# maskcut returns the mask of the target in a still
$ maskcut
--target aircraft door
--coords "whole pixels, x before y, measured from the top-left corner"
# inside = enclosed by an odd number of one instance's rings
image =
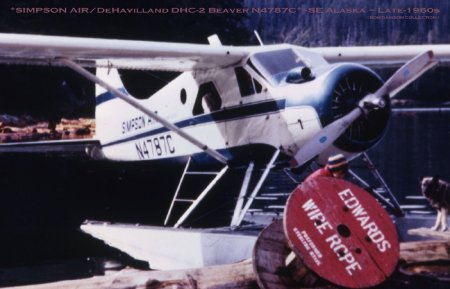
[[[285,140],[287,143],[283,143],[283,147],[287,148],[288,150],[295,151],[300,147],[311,137],[320,131],[322,127],[318,116],[316,111],[313,107],[306,106],[302,107],[289,108],[282,112],[282,115],[288,125],[288,128],[292,138],[290,141]]]
[[[209,81],[200,85],[194,105],[193,110],[193,115],[197,115],[202,114],[206,112],[211,112],[216,111],[222,108],[222,101],[218,92],[213,82]]]
[[[253,96],[259,99],[265,99],[266,91],[260,81],[259,81],[248,72],[245,68],[241,67],[237,67],[233,70],[235,70],[236,79],[238,84],[240,94],[242,98],[243,103],[253,101]]]

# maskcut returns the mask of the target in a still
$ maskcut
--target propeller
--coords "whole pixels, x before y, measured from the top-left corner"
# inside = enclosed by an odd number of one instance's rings
[[[418,55],[406,63],[395,72],[375,93],[366,96],[357,104],[359,105],[343,117],[333,122],[324,128],[304,144],[294,156],[292,162],[292,167],[299,167],[320,153],[330,145],[343,134],[350,125],[361,116],[367,114],[372,110],[383,108],[386,104],[384,98],[387,95],[392,98],[405,87],[435,65],[438,63],[433,60],[433,51],[428,51]]]

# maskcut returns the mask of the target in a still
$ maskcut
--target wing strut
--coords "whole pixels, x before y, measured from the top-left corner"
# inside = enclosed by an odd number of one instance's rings
[[[240,226],[247,212],[250,208],[258,193],[260,189],[267,177],[270,171],[273,167],[274,163],[278,157],[280,151],[278,148],[274,153],[270,161],[266,165],[263,172],[253,190],[249,196],[246,196],[247,192],[248,184],[250,176],[251,178],[251,173],[253,169],[253,165],[249,166],[244,180],[243,187],[240,192],[239,199],[236,204],[234,214],[232,219],[231,226],[234,227]],[[246,203],[242,209],[243,202],[243,198],[246,198]]]
[[[216,173],[216,175],[214,178],[200,194],[195,200],[186,200],[189,202],[193,202],[178,220],[174,226],[174,228],[177,228],[181,226],[185,220],[189,217],[192,212],[211,190],[227,171],[229,167],[225,166],[220,172]]]
[[[205,144],[183,131],[175,125],[163,118],[158,115],[130,96],[113,87],[84,68],[70,59],[62,58],[61,61],[63,63],[68,67],[72,69],[89,80],[101,86],[107,90],[115,96],[123,100],[132,106],[141,111],[167,128],[201,149],[206,153],[223,164],[227,164],[227,158],[215,150],[211,149]]]

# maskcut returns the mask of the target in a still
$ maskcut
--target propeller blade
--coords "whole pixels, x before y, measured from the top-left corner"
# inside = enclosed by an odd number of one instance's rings
[[[408,81],[406,82],[402,85],[393,90],[389,93],[390,98],[396,97],[394,96],[413,81],[419,77],[425,72],[433,67],[438,64],[438,61],[431,61],[431,62],[426,65],[428,66],[426,66],[412,78]]]
[[[400,91],[409,84],[435,65],[438,62],[433,60],[433,51],[427,51],[423,53],[418,55],[406,63],[393,74],[374,94],[376,97],[380,98],[387,94],[392,98]]]
[[[315,135],[304,145],[300,149],[295,155],[292,161],[292,167],[298,167],[302,165],[320,153],[334,142],[353,122],[361,116],[363,112],[361,108],[357,107],[345,116],[335,121],[324,128],[320,132]]]

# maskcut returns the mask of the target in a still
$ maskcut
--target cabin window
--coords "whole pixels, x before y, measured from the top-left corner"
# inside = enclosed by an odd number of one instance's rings
[[[187,94],[185,89],[183,89],[185,88],[181,89],[180,94],[180,100],[182,104],[185,104],[187,99]]]
[[[263,52],[255,53],[252,58],[255,66],[259,68],[264,75],[268,76],[268,80],[269,79],[276,84],[280,84],[286,76],[288,72],[295,68],[300,67],[305,67],[306,65],[302,62],[303,56],[292,49],[284,49],[282,50],[278,50]]]
[[[261,93],[262,89],[262,85],[257,81],[254,79],[253,80],[254,85],[256,92],[257,93]]]
[[[193,115],[197,115],[202,114],[206,111],[212,112],[220,109],[222,105],[222,102],[219,94],[213,82],[206,82],[208,83],[200,84],[199,88],[195,103],[193,109]]]
[[[262,85],[257,81],[253,78],[251,76],[243,67],[235,67],[235,72],[240,92],[242,97],[252,95],[256,93],[260,93],[262,90]]]

